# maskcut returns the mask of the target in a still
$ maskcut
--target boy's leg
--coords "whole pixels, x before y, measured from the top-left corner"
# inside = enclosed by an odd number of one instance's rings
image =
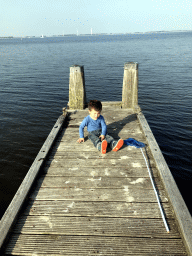
[[[111,135],[107,134],[106,134],[105,138],[111,149],[113,149],[115,141],[113,137]]]
[[[102,144],[98,146],[98,149],[101,150],[101,153],[104,154],[106,153],[108,144],[106,140],[105,139],[100,143]]]
[[[117,151],[123,146],[124,142],[122,139],[118,139],[120,140],[116,141],[112,150],[116,152]]]
[[[116,140],[114,140],[114,138],[108,134],[106,135],[106,139],[110,147],[113,151],[117,151],[123,146],[124,142],[122,139]]]
[[[105,154],[107,149],[107,146],[108,144],[106,140],[103,140],[102,143],[99,137],[101,134],[101,130],[97,130],[95,131],[89,132],[88,137],[92,142],[95,147],[100,151],[101,151],[102,154]]]
[[[97,148],[98,143],[101,143],[99,136],[101,136],[99,134],[99,130],[94,131],[90,132],[89,131],[88,137],[92,142],[95,147]]]

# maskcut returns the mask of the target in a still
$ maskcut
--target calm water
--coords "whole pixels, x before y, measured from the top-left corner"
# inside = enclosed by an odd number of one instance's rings
[[[192,139],[192,45],[192,32],[180,33],[135,34],[122,35],[84,36],[49,38],[0,39],[0,153],[0,219],[8,206],[55,122],[62,113],[62,109],[68,101],[69,67],[75,64],[84,65],[87,99],[97,98],[103,101],[108,100],[121,100],[124,63],[131,61],[139,63],[139,104],[145,115],[174,177],[190,211],[192,214],[192,204],[188,195],[192,193],[191,185],[192,179],[191,161],[192,157],[191,145]]]

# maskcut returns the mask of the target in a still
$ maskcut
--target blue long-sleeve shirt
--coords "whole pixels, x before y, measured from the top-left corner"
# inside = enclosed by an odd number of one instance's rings
[[[81,124],[79,128],[79,132],[80,138],[84,138],[84,127],[87,126],[87,131],[90,132],[95,130],[102,129],[102,131],[101,135],[104,135],[105,136],[107,132],[107,127],[103,116],[101,114],[97,120],[93,120],[90,116],[89,114],[87,117],[85,117]]]

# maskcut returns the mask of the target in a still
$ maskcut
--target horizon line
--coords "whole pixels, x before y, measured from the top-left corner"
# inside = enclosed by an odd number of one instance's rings
[[[191,29],[189,30],[162,30],[141,32],[137,31],[133,32],[127,32],[123,33],[121,32],[117,33],[117,32],[112,33],[112,32],[107,33],[103,32],[95,33],[86,33],[78,34],[78,35],[74,33],[70,34],[66,34],[50,35],[43,35],[43,37],[62,37],[69,36],[92,35],[90,36],[99,35],[117,35],[134,34],[139,34],[152,33],[156,33],[173,32],[188,32],[192,31]],[[42,33],[41,35],[35,35],[37,36],[32,35],[20,36],[0,36],[0,38],[18,38],[35,37],[40,38],[42,37]]]

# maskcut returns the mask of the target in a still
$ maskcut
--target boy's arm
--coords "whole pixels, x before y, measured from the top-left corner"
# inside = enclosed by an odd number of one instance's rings
[[[79,132],[80,138],[76,141],[80,143],[83,142],[84,142],[84,128],[87,124],[87,118],[84,118],[84,119],[81,124],[79,128]]]
[[[107,127],[103,116],[101,117],[102,119],[101,120],[101,124],[102,132],[99,138],[101,138],[101,141],[103,141],[106,135],[107,131]]]
[[[104,136],[105,138],[107,131],[107,126],[105,122],[103,115],[102,117],[101,123],[102,131],[101,136]]]

